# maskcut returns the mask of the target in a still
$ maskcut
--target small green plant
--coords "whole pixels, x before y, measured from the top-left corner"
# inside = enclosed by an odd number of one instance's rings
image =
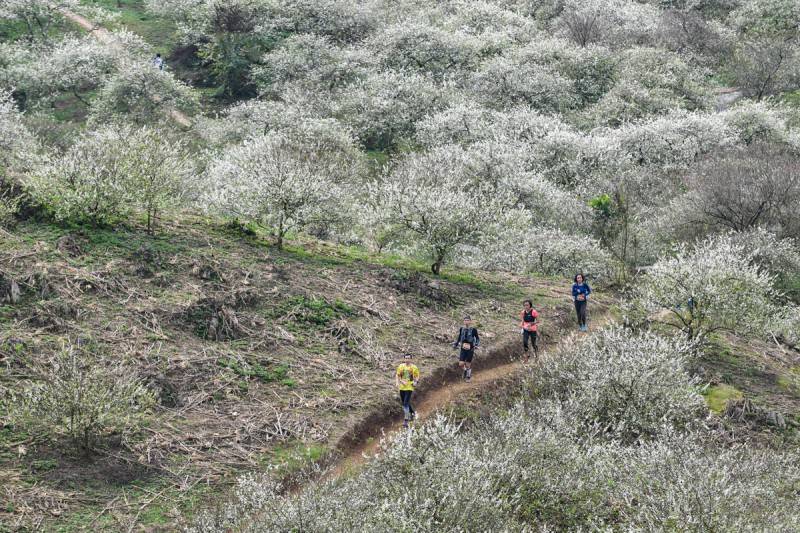
[[[289,367],[283,364],[277,365],[273,368],[267,368],[257,363],[250,363],[238,361],[232,358],[218,359],[218,365],[231,370],[241,377],[258,379],[265,383],[278,382],[286,386],[291,387],[295,386],[295,381],[288,377]],[[243,392],[247,392],[247,386],[243,387],[241,381],[239,387]]]
[[[354,314],[353,308],[338,299],[332,302],[326,300],[321,298],[301,296],[295,296],[284,302],[274,314],[278,316],[284,316],[291,315],[296,322],[309,325],[318,326],[326,326],[334,320],[343,316],[349,316]]]
[[[733,400],[741,399],[743,396],[742,392],[732,386],[725,384],[721,384],[715,386],[709,387],[703,391],[706,402],[710,410],[717,414],[720,414],[724,412],[728,401]]]
[[[56,469],[58,466],[58,462],[54,459],[42,459],[40,460],[35,460],[31,463],[31,467],[34,471],[39,472],[44,472]]]

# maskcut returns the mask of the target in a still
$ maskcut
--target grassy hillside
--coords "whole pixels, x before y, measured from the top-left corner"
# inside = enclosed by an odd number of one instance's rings
[[[157,405],[144,431],[120,443],[120,436],[106,435],[98,451],[86,457],[56,443],[28,436],[9,426],[2,430],[3,453],[0,469],[9,502],[0,510],[4,524],[80,530],[93,521],[94,527],[115,531],[132,523],[151,525],[175,523],[175,509],[186,511],[206,493],[222,490],[237,472],[278,468],[286,474],[307,462],[321,459],[349,429],[377,406],[393,399],[392,367],[403,350],[417,353],[424,375],[455,364],[449,344],[464,312],[472,313],[484,334],[485,351],[516,339],[516,314],[522,297],[532,297],[544,314],[566,314],[566,280],[538,280],[451,270],[435,281],[414,262],[311,241],[279,252],[260,236],[244,234],[242,228],[196,218],[170,224],[167,232],[152,238],[136,230],[69,229],[35,222],[24,223],[2,237],[0,267],[4,281],[16,280],[22,293],[18,302],[0,306],[0,385],[9,394],[29,380],[36,362],[44,362],[65,342],[90,347],[104,359],[127,363],[157,393]]]

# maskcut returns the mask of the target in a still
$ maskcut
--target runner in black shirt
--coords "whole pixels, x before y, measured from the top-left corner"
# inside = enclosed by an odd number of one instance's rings
[[[463,379],[468,382],[471,380],[471,363],[473,359],[475,349],[478,348],[480,342],[477,328],[473,327],[471,317],[467,314],[464,318],[464,326],[459,328],[458,336],[453,344],[454,348],[460,349],[459,360],[459,366],[463,371]]]

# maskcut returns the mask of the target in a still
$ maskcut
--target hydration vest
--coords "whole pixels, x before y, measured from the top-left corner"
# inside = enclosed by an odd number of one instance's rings
[[[460,327],[460,338],[461,348],[464,349],[464,343],[469,345],[468,351],[474,349],[475,345],[475,337],[474,333],[476,328],[468,328]]]
[[[532,307],[530,310],[523,310],[522,315],[522,322],[521,327],[528,331],[536,331],[538,326],[536,321],[537,317],[534,316],[535,311]]]

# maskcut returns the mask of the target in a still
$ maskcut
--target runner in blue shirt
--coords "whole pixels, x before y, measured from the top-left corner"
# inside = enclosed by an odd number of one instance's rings
[[[588,297],[591,292],[589,285],[585,281],[583,274],[577,273],[574,279],[574,283],[572,287],[572,294],[575,306],[580,331],[588,331],[587,323],[587,309]]]

